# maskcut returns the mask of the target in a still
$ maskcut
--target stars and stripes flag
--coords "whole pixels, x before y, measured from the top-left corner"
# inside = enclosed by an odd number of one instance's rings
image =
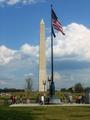
[[[51,15],[52,19],[51,17],[52,23],[52,33],[55,38],[56,36],[54,32],[54,30],[55,28],[58,32],[59,30],[64,36],[65,34],[62,27],[61,23],[60,23],[56,14],[52,8]],[[53,29],[53,28],[54,28],[54,29]]]

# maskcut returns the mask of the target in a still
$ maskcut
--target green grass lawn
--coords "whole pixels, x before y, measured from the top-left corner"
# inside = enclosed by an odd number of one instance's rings
[[[58,107],[52,106],[47,106],[43,107],[45,106],[35,107],[25,107],[11,108],[7,106],[0,106],[0,120],[90,120],[90,109],[89,105],[88,107],[70,107],[56,106]]]

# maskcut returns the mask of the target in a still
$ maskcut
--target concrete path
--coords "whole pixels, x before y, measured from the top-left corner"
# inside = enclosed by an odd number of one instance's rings
[[[74,104],[76,103],[70,104],[54,104],[44,105],[29,103],[31,104],[13,104],[9,106],[12,107],[32,107],[36,106],[34,107],[39,106],[90,106],[90,104]]]

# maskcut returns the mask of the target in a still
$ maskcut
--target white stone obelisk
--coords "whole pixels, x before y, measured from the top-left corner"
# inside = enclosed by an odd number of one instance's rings
[[[45,49],[45,27],[43,19],[42,19],[40,23],[40,43],[39,56],[39,92],[43,92],[46,91],[46,62]]]

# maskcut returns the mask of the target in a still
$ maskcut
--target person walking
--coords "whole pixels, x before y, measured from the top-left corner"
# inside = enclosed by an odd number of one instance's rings
[[[42,94],[41,99],[41,105],[44,105],[44,96]]]

